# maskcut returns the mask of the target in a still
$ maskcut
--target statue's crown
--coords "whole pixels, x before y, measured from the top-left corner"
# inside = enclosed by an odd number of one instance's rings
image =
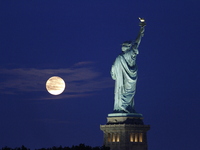
[[[131,41],[127,41],[123,43],[122,46],[131,46]]]

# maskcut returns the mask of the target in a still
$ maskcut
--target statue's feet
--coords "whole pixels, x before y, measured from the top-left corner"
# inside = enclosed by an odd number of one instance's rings
[[[130,113],[128,111],[122,110],[114,110],[113,113]]]

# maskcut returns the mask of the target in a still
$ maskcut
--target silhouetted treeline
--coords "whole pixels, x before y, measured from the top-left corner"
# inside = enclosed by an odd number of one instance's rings
[[[66,147],[61,147],[63,146],[56,147],[54,146],[50,148],[46,148],[34,149],[37,150],[110,150],[110,148],[108,147],[103,146],[101,147],[95,147],[87,146],[84,144],[79,144],[78,146]],[[30,149],[25,147],[25,146],[22,145],[21,147],[13,148],[7,147],[7,146],[2,148],[1,150],[30,150]]]
[[[27,148],[23,145],[20,147],[13,148],[7,147],[7,146],[2,148],[1,150],[29,150],[31,149]]]

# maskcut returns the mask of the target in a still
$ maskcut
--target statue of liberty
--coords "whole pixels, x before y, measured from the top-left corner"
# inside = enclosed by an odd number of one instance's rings
[[[113,80],[115,80],[114,107],[114,113],[136,113],[134,107],[134,96],[136,91],[137,73],[136,57],[139,53],[138,48],[142,38],[144,34],[146,24],[144,19],[140,18],[139,17],[140,21],[140,30],[138,35],[135,41],[127,41],[122,44],[122,52],[116,59],[111,69],[111,76]]]

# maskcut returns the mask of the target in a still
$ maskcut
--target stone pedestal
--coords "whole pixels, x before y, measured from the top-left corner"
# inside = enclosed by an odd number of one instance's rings
[[[107,124],[105,125],[100,125],[100,129],[103,131],[104,135],[104,145],[108,147],[112,150],[148,150],[147,139],[147,132],[150,128],[150,125],[144,125],[143,120],[142,114],[134,113],[130,114],[122,113],[124,114],[114,113],[113,114],[109,114],[107,118]]]

